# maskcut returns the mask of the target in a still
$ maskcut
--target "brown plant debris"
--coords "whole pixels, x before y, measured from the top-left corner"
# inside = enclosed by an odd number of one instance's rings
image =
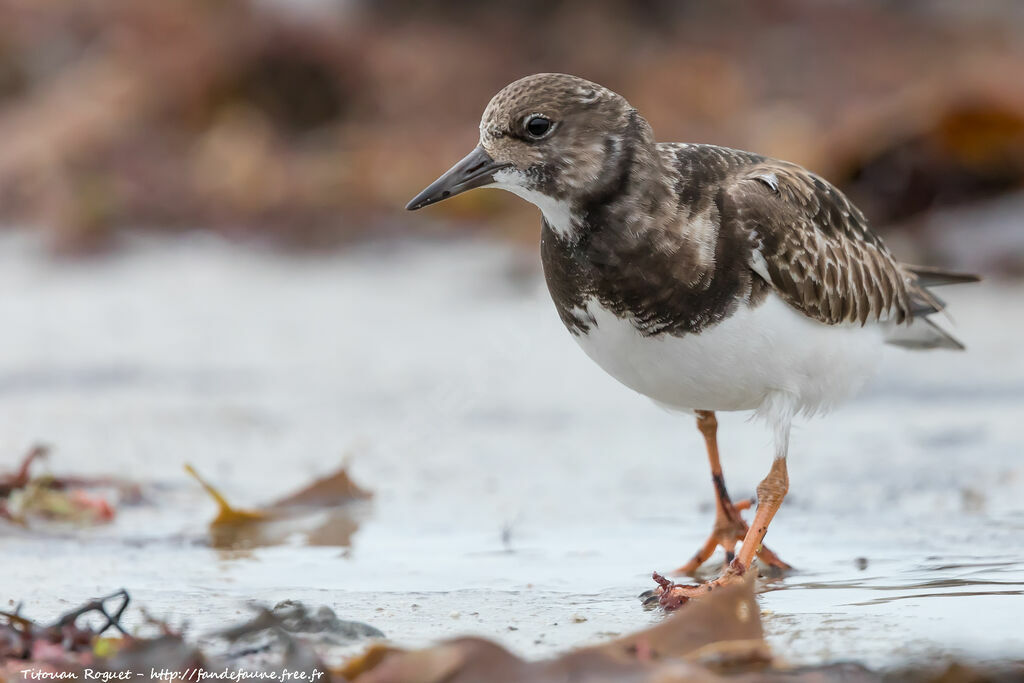
[[[211,546],[224,549],[240,549],[280,544],[297,534],[303,537],[308,545],[339,546],[350,546],[352,534],[358,529],[358,519],[361,509],[358,504],[373,495],[355,484],[344,467],[279,500],[255,509],[246,509],[233,506],[218,489],[203,479],[191,465],[186,465],[186,471],[198,481],[218,505],[218,513],[209,526]]]
[[[678,683],[770,682],[835,683],[882,683],[888,681],[911,681],[917,683],[979,683],[1023,680],[1024,662],[984,669],[953,663],[941,668],[914,668],[877,673],[850,662],[795,669],[772,657],[765,641],[751,580],[726,587],[691,603],[651,628],[596,646],[574,650],[548,660],[526,661],[490,640],[472,637],[453,639],[422,650],[406,650],[380,642],[338,668],[327,667],[321,654],[338,643],[383,635],[372,626],[339,620],[330,610],[309,611],[300,603],[283,603],[271,610],[260,607],[250,620],[215,634],[220,639],[245,646],[242,650],[214,656],[189,643],[182,634],[151,618],[146,625],[158,627],[152,638],[126,633],[121,621],[130,600],[125,590],[82,604],[48,625],[39,625],[16,610],[0,613],[0,681],[13,680],[27,667],[48,672],[80,672],[87,666],[95,672],[178,672],[182,677],[201,669],[209,672],[242,671],[254,676],[284,671],[305,672],[306,680],[359,683]],[[82,618],[93,613],[102,616],[99,626],[84,625]],[[322,634],[326,629],[337,637],[311,641],[308,636]],[[102,635],[111,630],[118,632],[109,638]]]
[[[479,638],[458,638],[418,651],[403,651],[385,644],[374,645],[339,671],[343,678],[358,683],[466,683],[484,681],[491,683],[613,683],[711,683],[736,682],[875,683],[910,680],[925,683],[961,681],[1016,681],[1024,669],[1020,664],[986,671],[958,665],[947,670],[913,669],[882,674],[851,663],[793,668],[772,656],[765,642],[759,611],[750,579],[742,583],[727,586],[693,602],[653,627],[600,645],[572,651],[550,660],[526,661],[495,643]]]
[[[91,660],[95,639],[111,628],[123,635],[127,635],[120,621],[131,600],[126,590],[122,589],[104,597],[90,600],[80,606],[65,613],[51,624],[41,625],[20,614],[20,606],[11,611],[0,611],[0,660],[45,660],[57,654],[75,654],[84,655],[84,664]],[[104,621],[99,627],[79,624],[81,618],[94,613],[102,616]]]
[[[28,451],[17,468],[12,472],[0,474],[0,518],[24,527],[29,527],[36,523],[67,523],[85,526],[109,522],[115,517],[115,505],[109,501],[136,502],[142,497],[141,488],[136,484],[114,477],[88,477],[46,474],[32,475],[33,466],[48,456],[50,449],[44,445],[36,445]]]

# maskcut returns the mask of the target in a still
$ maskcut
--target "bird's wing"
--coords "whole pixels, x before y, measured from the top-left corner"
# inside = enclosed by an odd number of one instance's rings
[[[826,324],[888,320],[904,322],[917,313],[933,312],[941,307],[924,299],[929,294],[922,288],[916,287],[877,236],[871,231],[863,214],[837,189],[819,177],[794,164],[766,160],[748,166],[722,185],[720,203],[722,221],[750,238],[753,245],[750,267],[788,303],[808,316]]]

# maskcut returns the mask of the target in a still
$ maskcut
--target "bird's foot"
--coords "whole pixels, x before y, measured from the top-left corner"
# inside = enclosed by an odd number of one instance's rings
[[[672,576],[695,576],[696,571],[710,558],[718,547],[722,547],[725,552],[725,566],[730,566],[734,561],[736,544],[744,539],[749,528],[739,512],[750,508],[755,504],[755,499],[744,499],[734,504],[728,500],[719,499],[716,509],[716,517],[713,529],[707,540],[688,562],[672,572]],[[767,547],[762,545],[757,552],[760,567],[779,573],[793,568]]]
[[[646,592],[640,596],[646,608],[662,607],[666,612],[677,609],[690,601],[707,595],[717,588],[744,580],[745,568],[734,560],[719,578],[700,584],[681,584],[675,583],[654,571],[651,578],[658,584],[656,588]]]

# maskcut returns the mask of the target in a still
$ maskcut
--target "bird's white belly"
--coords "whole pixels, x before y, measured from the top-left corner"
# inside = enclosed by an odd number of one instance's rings
[[[771,394],[782,392],[793,401],[794,409],[809,412],[826,409],[860,388],[874,371],[884,342],[884,331],[880,326],[824,325],[804,316],[773,294],[753,310],[744,305],[727,319],[697,334],[643,336],[629,320],[620,318],[591,298],[585,311],[594,321],[587,333],[573,336],[585,352],[607,372],[627,386],[660,403],[676,409],[733,410],[757,409]]]

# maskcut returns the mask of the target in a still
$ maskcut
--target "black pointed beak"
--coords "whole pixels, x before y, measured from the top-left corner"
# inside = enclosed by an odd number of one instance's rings
[[[443,200],[469,190],[487,185],[494,182],[494,173],[510,165],[496,162],[481,146],[477,146],[474,150],[456,164],[410,201],[406,206],[406,210],[415,210]]]

